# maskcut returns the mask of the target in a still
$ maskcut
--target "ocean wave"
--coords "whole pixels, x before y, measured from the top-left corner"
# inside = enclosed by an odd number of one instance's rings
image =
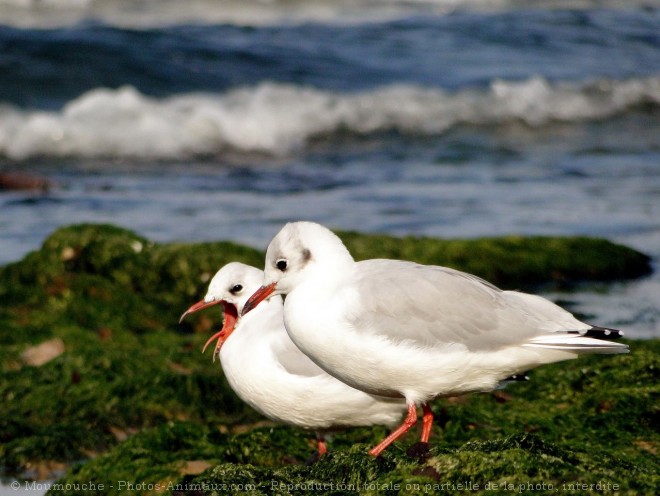
[[[0,24],[23,27],[62,27],[90,20],[101,22],[108,25],[129,28],[141,28],[180,24],[229,24],[257,26],[297,22],[359,22],[381,20],[420,14],[440,15],[460,11],[496,11],[526,9],[530,8],[529,0],[226,0],[222,1],[212,0],[0,0]],[[532,8],[571,9],[636,8],[650,5],[649,0],[536,0]]]
[[[205,94],[186,94],[160,99],[145,96],[132,87],[92,90],[71,101],[57,112],[23,110],[9,105],[0,108],[0,154],[14,161],[38,156],[59,157],[107,157],[174,160],[196,156],[215,156],[224,152],[255,153],[283,156],[302,150],[315,138],[330,137],[337,133],[362,136],[391,131],[412,135],[439,135],[458,125],[496,126],[510,122],[520,122],[532,127],[539,127],[555,122],[576,122],[609,118],[638,107],[660,105],[660,76],[619,81],[603,79],[584,83],[550,82],[540,76],[517,82],[495,80],[486,89],[467,89],[455,92],[409,85],[393,85],[353,94],[339,93],[287,84],[263,83],[256,86],[237,88],[221,95]]]

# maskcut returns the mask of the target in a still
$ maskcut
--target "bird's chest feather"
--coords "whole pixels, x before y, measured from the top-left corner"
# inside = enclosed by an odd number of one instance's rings
[[[284,323],[287,331],[293,342],[306,354],[314,359],[318,355],[323,355],[333,352],[337,336],[333,336],[332,330],[339,328],[338,315],[332,311],[324,295],[317,295],[304,291],[296,291],[286,297],[284,311]]]
[[[353,328],[346,316],[346,310],[350,308],[350,303],[346,303],[347,293],[338,292],[321,296],[303,292],[290,294],[285,301],[284,323],[293,342],[318,365],[331,375],[356,388],[375,394],[390,396],[397,394],[389,390],[383,381],[383,369],[387,369],[387,365],[390,358],[389,354],[379,355],[375,350],[382,349],[382,339],[373,335],[364,335]]]

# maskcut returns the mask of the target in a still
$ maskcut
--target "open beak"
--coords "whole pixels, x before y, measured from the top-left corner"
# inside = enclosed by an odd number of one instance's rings
[[[244,306],[242,311],[241,316],[245,315],[253,309],[262,301],[270,297],[275,290],[276,283],[272,283],[269,285],[260,287],[248,300]]]
[[[202,300],[193,305],[187,310],[184,312],[180,318],[179,323],[181,323],[187,315],[201,310],[218,304],[222,302],[221,300],[216,300],[209,302]]]
[[[214,339],[217,339],[217,343],[213,355],[213,360],[228,337],[234,330],[238,317],[237,309],[234,305],[223,300],[215,300],[208,303],[203,300],[191,306],[181,317],[180,322],[189,314],[199,311],[218,304],[222,304],[224,308],[224,321],[222,329],[208,339],[203,348],[202,354]]]
[[[209,344],[215,339],[218,339],[212,357],[214,361],[224,343],[234,330],[238,318],[238,314],[236,306],[228,302],[222,301],[224,309],[224,321],[222,329],[208,339],[203,348],[202,353],[204,353]]]

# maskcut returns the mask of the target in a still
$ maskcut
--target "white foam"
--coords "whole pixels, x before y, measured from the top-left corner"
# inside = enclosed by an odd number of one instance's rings
[[[444,12],[462,3],[481,5],[492,3],[508,3],[506,0],[437,0],[239,0],[22,0],[0,0],[0,24],[28,27],[58,27],[74,24],[87,19],[93,19],[109,25],[131,28],[142,28],[191,23],[200,24],[227,23],[242,25],[268,25],[295,22],[313,21],[317,22],[361,20],[379,20],[412,14],[420,9]]]
[[[131,28],[141,28],[190,23],[201,24],[229,23],[240,25],[266,25],[296,22],[356,22],[383,20],[419,14],[429,14],[440,15],[457,11],[494,11],[529,8],[529,0],[221,0],[0,0],[0,24],[24,27],[60,27],[74,24],[91,19],[110,25]],[[536,0],[533,8],[565,8],[576,9],[605,8],[632,8],[647,5],[649,0]]]
[[[291,154],[304,147],[314,138],[340,132],[362,135],[394,130],[405,134],[435,135],[461,124],[492,126],[515,121],[534,127],[556,122],[574,122],[607,118],[643,104],[660,105],[660,76],[623,81],[603,80],[587,83],[551,83],[539,76],[520,82],[494,81],[489,88],[464,90],[455,93],[409,85],[392,85],[361,93],[345,94],[286,84],[263,83],[253,87],[238,88],[221,95],[203,94],[187,94],[161,99],[147,97],[131,87],[92,90],[71,101],[60,112],[28,111],[6,106],[0,108],[0,154],[18,161],[36,156],[119,157],[178,159],[198,155],[215,155],[227,151],[270,154],[276,156]]]

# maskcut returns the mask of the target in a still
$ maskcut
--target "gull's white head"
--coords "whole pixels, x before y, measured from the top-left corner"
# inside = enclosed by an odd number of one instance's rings
[[[191,306],[181,317],[180,322],[189,314],[221,303],[224,308],[224,323],[222,329],[211,337],[206,343],[203,352],[214,339],[218,339],[213,357],[218,353],[222,345],[233,331],[237,323],[238,317],[250,296],[259,288],[263,279],[263,271],[238,262],[232,262],[221,268],[211,280],[207,293],[204,299]]]
[[[237,262],[232,262],[222,267],[215,275],[209,284],[208,290],[204,300],[207,303],[218,302],[222,301],[234,305],[240,313],[249,297],[260,287],[263,279],[263,272],[257,268]]]
[[[307,279],[325,277],[340,273],[349,265],[353,263],[352,257],[340,239],[330,230],[319,224],[311,222],[295,222],[286,224],[272,240],[267,249],[264,272],[263,285],[250,299],[244,307],[243,315],[255,307],[258,303],[274,294],[287,294]]]

